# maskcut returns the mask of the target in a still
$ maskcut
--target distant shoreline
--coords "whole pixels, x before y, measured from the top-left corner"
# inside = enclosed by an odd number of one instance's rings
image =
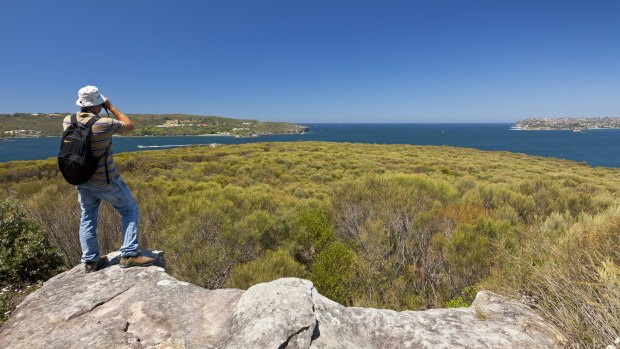
[[[573,133],[569,131],[545,132],[511,132],[510,128],[514,124],[391,124],[385,123],[364,125],[359,124],[349,125],[325,124],[312,126],[311,132],[303,135],[267,135],[254,138],[166,136],[149,137],[139,136],[116,137],[113,145],[115,154],[156,148],[145,148],[148,146],[200,144],[207,145],[211,143],[228,144],[310,141],[315,142],[369,143],[376,144],[406,144],[418,146],[448,146],[478,149],[488,151],[508,151],[525,154],[561,158],[581,162],[586,162],[591,166],[600,166],[620,168],[620,159],[617,155],[617,150],[620,145],[620,130],[588,131],[581,133]],[[0,142],[0,163],[17,160],[31,160],[44,159],[57,156],[60,143],[60,137],[41,137],[43,138],[17,139]],[[137,148],[138,144],[145,147]],[[395,161],[408,161],[404,159]]]
[[[620,127],[602,127],[580,128],[527,128],[515,127],[511,127],[510,130],[517,131],[571,131],[576,132],[574,131],[595,130],[616,130],[620,129]]]
[[[301,135],[308,134],[308,132],[302,132],[298,133],[270,133],[245,136],[247,135],[220,134],[209,134],[187,135],[113,135],[113,137],[128,138],[143,138],[166,137],[220,137],[243,138],[254,138],[262,136],[285,135]],[[7,141],[13,139],[25,139],[48,138],[61,138],[61,135],[56,136],[44,135],[38,136],[16,136],[0,138],[0,141]]]
[[[514,125],[511,129],[516,130],[570,130],[574,132],[580,132],[584,130],[609,129],[620,129],[620,117],[559,117],[557,118],[529,118],[524,120],[516,121]]]
[[[137,126],[131,136],[139,137],[146,136],[193,136],[234,137],[238,138],[255,137],[261,135],[294,134],[304,133],[310,131],[308,126],[284,122],[262,122],[257,120],[237,119],[214,116],[203,116],[179,114],[127,114]],[[0,138],[35,138],[52,136],[56,137],[63,135],[59,124],[62,114],[16,113],[14,114],[0,114]]]

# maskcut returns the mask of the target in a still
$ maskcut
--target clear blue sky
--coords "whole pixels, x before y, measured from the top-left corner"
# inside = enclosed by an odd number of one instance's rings
[[[620,1],[471,0],[379,1],[255,0],[189,1],[155,0],[91,1],[0,1],[0,113],[74,111],[77,89],[88,84],[96,85],[125,113],[184,113],[299,122],[509,122],[533,116],[620,116]]]

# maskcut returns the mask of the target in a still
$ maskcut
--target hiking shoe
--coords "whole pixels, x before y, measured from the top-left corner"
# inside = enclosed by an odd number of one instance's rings
[[[139,255],[128,257],[121,257],[119,265],[121,269],[122,268],[134,267],[135,266],[144,267],[152,265],[156,260],[157,259],[137,254]]]
[[[85,272],[88,273],[96,271],[101,269],[107,266],[108,262],[108,260],[106,256],[100,258],[96,261],[90,261],[85,263]]]

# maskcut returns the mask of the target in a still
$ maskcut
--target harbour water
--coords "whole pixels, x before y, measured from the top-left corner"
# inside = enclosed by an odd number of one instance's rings
[[[474,148],[484,150],[499,150],[566,159],[587,163],[592,166],[620,167],[620,129],[608,129],[586,130],[577,133],[570,131],[525,131],[511,130],[512,124],[367,124],[335,124],[303,124],[310,127],[310,132],[304,134],[270,135],[248,138],[197,136],[159,137],[114,137],[113,144],[114,153],[180,147],[189,145],[217,143],[224,144],[235,144],[255,142],[317,141],[389,144],[442,145]],[[43,159],[56,156],[59,148],[59,137],[49,137],[47,138],[17,138],[0,141],[0,161]]]

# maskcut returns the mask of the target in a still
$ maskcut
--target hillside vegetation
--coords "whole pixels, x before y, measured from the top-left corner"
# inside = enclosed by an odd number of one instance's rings
[[[255,120],[248,120],[211,116],[204,116],[180,114],[127,114],[135,124],[136,128],[131,136],[170,136],[193,135],[204,135],[222,133],[241,136],[249,136],[265,134],[275,134],[298,133],[304,132],[306,127],[284,122],[262,122]],[[0,137],[27,136],[62,136],[62,121],[68,113],[41,114],[35,115],[22,113],[14,114],[0,114]],[[101,112],[100,117],[107,117],[106,112]],[[24,130],[21,132],[15,133],[16,130]],[[160,127],[164,124],[168,127]]]
[[[556,324],[571,340],[569,347],[605,347],[620,334],[620,169],[594,168],[573,162],[504,152],[490,152],[450,147],[304,142],[283,143],[261,143],[116,154],[116,163],[140,204],[142,220],[140,231],[141,248],[165,249],[169,272],[176,277],[208,288],[231,287],[246,288],[254,284],[284,276],[308,277],[322,294],[346,305],[398,309],[469,306],[477,289],[489,289],[525,302]],[[62,256],[67,267],[79,263],[80,251],[78,232],[80,213],[75,189],[62,180],[53,160],[0,163],[0,199],[18,201]],[[120,246],[120,220],[110,206],[102,206],[98,232],[104,254]]]

